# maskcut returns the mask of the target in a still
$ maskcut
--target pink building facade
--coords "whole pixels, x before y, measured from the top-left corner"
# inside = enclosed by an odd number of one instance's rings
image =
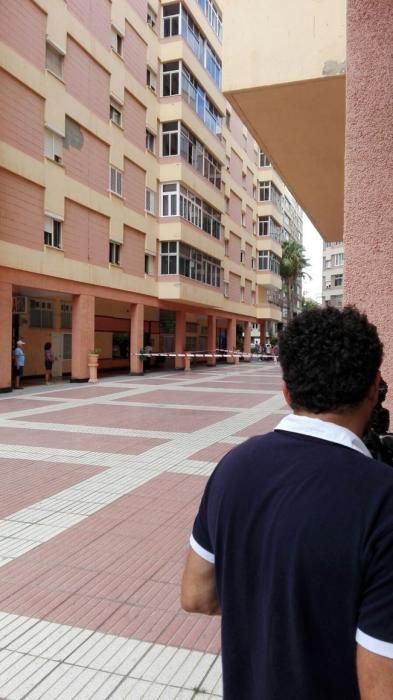
[[[12,390],[12,352],[18,338],[26,342],[26,375],[43,376],[43,345],[50,340],[56,353],[55,376],[83,382],[88,379],[88,354],[99,347],[101,369],[121,369],[136,373],[144,371],[140,351],[147,344],[156,352],[183,351],[215,352],[218,347],[250,351],[250,324],[259,320],[258,301],[265,271],[269,286],[279,286],[278,276],[262,269],[257,282],[257,200],[259,149],[236,114],[232,112],[221,91],[221,43],[208,17],[193,0],[181,4],[182,18],[190,17],[204,52],[198,52],[172,25],[169,34],[165,28],[165,2],[136,0],[70,0],[66,3],[35,0],[0,3],[0,38],[5,47],[0,68],[0,251],[0,391]],[[270,317],[279,322],[282,313],[278,307]],[[194,85],[198,85],[198,106],[192,98]],[[184,359],[176,358],[176,367],[184,367]],[[200,57],[210,55],[210,64]],[[266,235],[264,247],[271,245]]]
[[[347,45],[347,89],[345,217],[344,241],[345,247],[345,278],[344,301],[355,304],[367,312],[369,317],[377,326],[384,343],[385,357],[382,373],[389,386],[388,403],[393,410],[393,170],[393,132],[392,128],[393,112],[393,6],[390,0],[383,0],[377,3],[366,3],[362,0],[348,0]]]

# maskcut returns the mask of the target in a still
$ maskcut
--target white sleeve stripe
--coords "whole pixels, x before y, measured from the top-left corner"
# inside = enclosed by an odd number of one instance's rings
[[[215,563],[215,555],[210,552],[202,547],[195,539],[191,533],[190,540],[190,545],[191,547],[200,557],[213,564]]]
[[[393,659],[393,643],[385,642],[374,638],[366,634],[359,629],[357,629],[356,635],[356,639],[357,643],[369,651],[374,653],[388,658]]]

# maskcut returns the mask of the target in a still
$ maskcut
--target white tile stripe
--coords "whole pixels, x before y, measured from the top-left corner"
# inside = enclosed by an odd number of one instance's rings
[[[73,697],[80,698],[141,698],[192,698],[196,689],[205,697],[222,698],[220,659],[216,655],[132,639],[8,613],[0,612],[0,696],[12,700],[48,698],[69,700]]]

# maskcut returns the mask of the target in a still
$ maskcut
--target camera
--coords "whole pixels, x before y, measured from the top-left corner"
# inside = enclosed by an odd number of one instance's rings
[[[393,433],[389,432],[390,415],[388,410],[382,405],[386,398],[388,387],[387,383],[381,378],[379,389],[378,401],[372,412],[370,419],[363,437],[363,441],[369,450],[373,458],[383,462],[393,467]]]

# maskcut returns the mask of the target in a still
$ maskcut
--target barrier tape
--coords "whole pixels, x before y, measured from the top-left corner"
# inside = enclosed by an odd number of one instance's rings
[[[131,353],[132,355],[140,357],[144,359],[158,357],[164,357],[201,358],[224,358],[245,357],[250,358],[255,357],[259,359],[273,359],[273,355],[251,353],[237,352],[228,353],[226,350],[221,353],[194,353],[190,352],[180,353],[147,353],[143,352],[135,353]]]

